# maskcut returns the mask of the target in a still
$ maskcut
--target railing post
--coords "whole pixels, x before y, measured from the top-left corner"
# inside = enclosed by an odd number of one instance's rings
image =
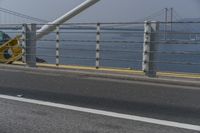
[[[21,43],[22,49],[22,54],[23,52],[22,58],[22,62],[26,63],[26,36],[27,30],[27,26],[28,25],[24,24],[22,26],[22,40],[21,41],[22,45]]]
[[[59,67],[60,63],[60,28],[58,25],[56,28],[56,66]]]
[[[146,76],[152,77],[156,77],[156,73],[155,52],[157,51],[158,47],[156,43],[157,39],[158,39],[157,36],[159,36],[155,33],[159,30],[159,23],[157,22],[149,22],[145,21],[144,28],[144,36],[143,53],[143,63],[142,65],[144,73],[145,71]]]
[[[26,44],[26,60],[27,66],[32,67],[36,67],[36,24],[31,24],[27,26],[26,27],[26,40],[25,38]]]
[[[96,69],[99,69],[100,65],[100,23],[97,23],[97,27],[96,40]]]

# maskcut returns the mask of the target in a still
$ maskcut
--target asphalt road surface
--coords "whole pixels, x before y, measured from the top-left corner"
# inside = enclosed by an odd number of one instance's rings
[[[193,125],[200,125],[200,88],[196,87],[179,86],[149,83],[130,81],[98,78],[86,75],[74,74],[58,74],[50,72],[49,73],[40,71],[38,72],[7,70],[0,70],[0,94],[9,96],[20,97],[27,99],[34,99],[40,101],[47,101],[51,103],[56,103],[64,105],[72,105],[78,107],[100,110],[129,115],[139,116],[149,118]],[[138,133],[198,133],[200,130],[192,130],[181,128],[161,125],[153,123],[139,121],[120,118],[92,113],[61,108],[44,105],[40,105],[33,103],[28,103],[4,98],[0,97],[0,133],[58,133]]]

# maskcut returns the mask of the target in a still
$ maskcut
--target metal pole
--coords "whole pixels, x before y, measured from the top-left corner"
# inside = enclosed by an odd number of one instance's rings
[[[22,58],[22,62],[26,63],[26,36],[27,30],[27,26],[28,25],[24,24],[22,26],[22,39],[21,37],[22,41],[22,45],[21,43],[22,48],[22,52],[23,54]]]
[[[168,15],[168,8],[165,8],[165,20],[164,33],[164,38],[166,41],[167,37],[167,29]]]
[[[171,24],[170,27],[172,33],[173,27],[173,8],[170,8],[171,14],[171,21],[170,19]]]
[[[145,31],[144,32],[144,36],[143,53],[143,63],[142,65],[144,73],[145,71],[146,76],[152,77],[156,77],[156,65],[155,60],[156,56],[155,53],[158,49],[158,44],[157,46],[156,42],[158,38],[156,32],[158,31],[159,27],[159,26],[158,22],[147,22],[146,20],[144,27]]]
[[[96,41],[96,69],[99,69],[100,65],[100,23],[98,23],[97,26]]]
[[[56,31],[56,66],[58,67],[60,63],[60,50],[59,52],[60,48],[60,31],[59,33],[60,29],[59,26],[57,26]]]
[[[61,25],[70,19],[82,12],[91,6],[95,4],[101,0],[87,0],[81,4],[65,14],[52,22],[49,23],[45,25],[40,29],[37,32],[37,37],[35,38],[39,39],[46,35],[52,31],[56,29],[57,26]]]
[[[143,52],[143,59],[142,68],[146,75],[149,70],[149,65],[150,57],[149,59],[150,53],[150,45],[151,37],[150,39],[151,35],[150,37],[151,33],[151,29],[150,22],[146,21],[145,20],[144,27],[144,37]]]
[[[36,67],[36,24],[31,24],[29,25],[28,25],[26,29],[27,29],[26,32],[26,62],[29,67]]]

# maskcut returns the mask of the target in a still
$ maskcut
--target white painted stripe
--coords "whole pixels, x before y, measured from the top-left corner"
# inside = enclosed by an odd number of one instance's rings
[[[106,111],[93,109],[80,107],[68,105],[61,104],[49,102],[37,100],[22,98],[11,96],[4,95],[0,95],[0,98],[17,101],[21,102],[34,104],[46,106],[53,107],[70,110],[81,112],[94,114],[99,115],[107,116],[117,118],[130,120],[142,122],[154,124],[165,126],[173,127],[178,128],[185,129],[189,130],[200,131],[200,127],[199,125],[195,125],[182,123],[169,121],[156,119],[144,117],[132,115],[130,115],[118,113]]]

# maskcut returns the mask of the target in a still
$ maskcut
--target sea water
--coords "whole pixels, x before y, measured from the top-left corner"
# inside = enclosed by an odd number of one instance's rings
[[[110,33],[106,31],[102,31],[101,35],[100,50],[100,67],[107,67],[128,68],[133,69],[142,70],[142,66],[143,44],[144,33],[140,32],[136,34],[129,31],[120,33],[122,31],[113,31]],[[95,66],[96,56],[96,33],[92,30],[93,31],[88,30],[87,32],[78,31],[74,32],[72,30],[67,33],[60,33],[60,64],[70,65],[91,66]],[[156,59],[155,59],[157,71],[166,71],[185,72],[200,73],[200,60],[200,44],[165,44],[159,43],[157,47],[159,52],[156,55]],[[48,63],[55,64],[56,60],[56,40],[55,42],[56,34],[52,33],[41,40],[37,42],[37,56],[47,61]],[[179,52],[181,51],[190,51],[195,53],[189,54],[176,54],[172,52]],[[192,65],[188,63],[196,63],[196,65]],[[168,54],[161,52],[169,52]]]

